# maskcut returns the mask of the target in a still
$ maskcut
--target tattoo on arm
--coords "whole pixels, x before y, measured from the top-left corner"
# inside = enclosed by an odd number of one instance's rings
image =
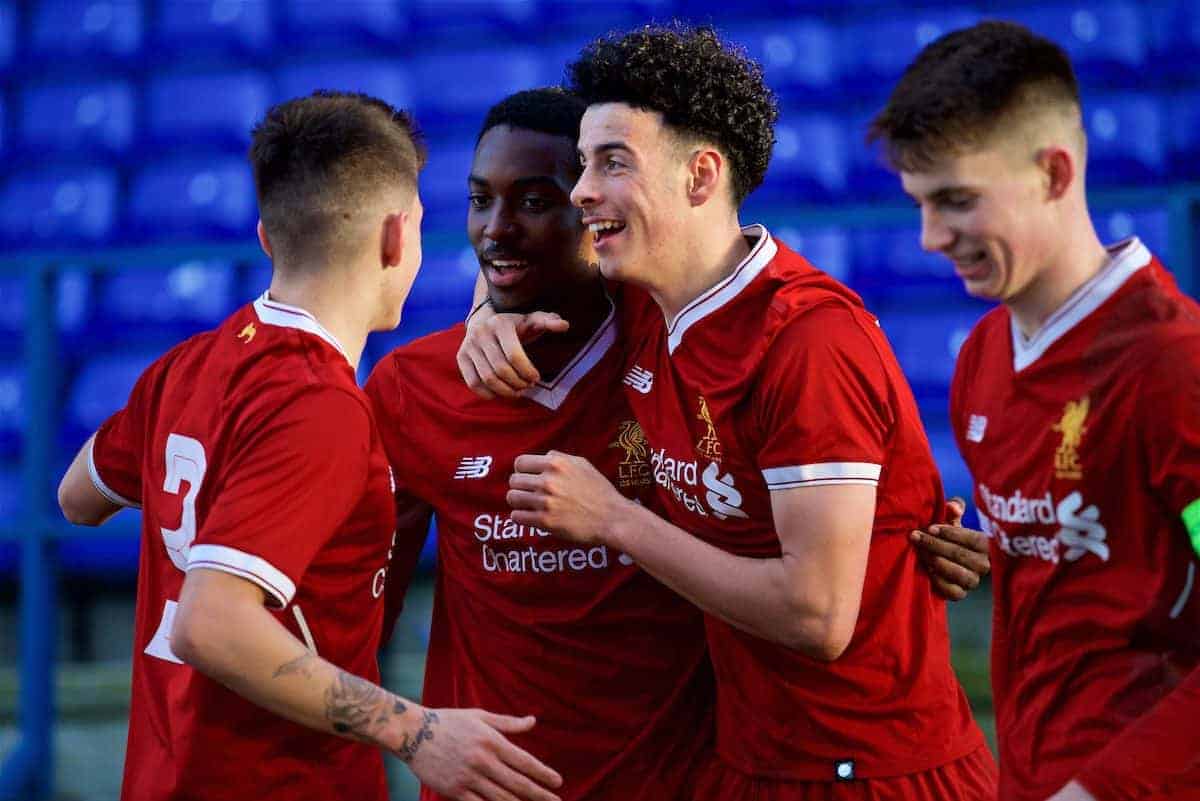
[[[415,757],[423,741],[434,739],[433,727],[439,720],[437,713],[431,710],[426,710],[423,715],[421,726],[412,739],[405,735],[396,753],[399,758],[406,763],[410,763]]]
[[[406,711],[406,705],[381,688],[357,676],[338,670],[334,680],[325,692],[326,716],[336,732],[367,742],[379,742],[379,734],[394,715],[400,715]]]
[[[314,660],[314,655],[307,651],[296,658],[280,666],[273,674],[273,678],[278,678],[289,675],[300,674],[306,678],[311,679],[313,675],[312,670],[312,663]]]

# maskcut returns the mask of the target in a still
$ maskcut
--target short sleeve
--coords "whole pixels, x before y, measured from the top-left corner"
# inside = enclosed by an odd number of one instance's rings
[[[282,404],[268,420],[241,434],[216,481],[217,489],[190,549],[188,569],[202,567],[236,574],[263,587],[271,606],[285,607],[291,601],[310,563],[347,520],[366,490],[372,423],[365,402],[347,391],[332,387],[317,387]]]
[[[838,484],[877,485],[881,474],[886,445],[893,422],[888,375],[881,358],[882,335],[873,321],[862,318],[844,306],[829,304],[811,310],[785,324],[766,352],[757,399],[757,416],[765,444],[758,455],[758,465],[770,490]]]
[[[1167,348],[1148,370],[1143,384],[1139,418],[1143,429],[1150,490],[1165,508],[1181,519],[1196,552],[1200,555],[1200,336],[1192,336]]]
[[[96,489],[115,505],[141,509],[142,499],[141,480],[143,471],[144,443],[149,422],[147,418],[148,398],[156,366],[151,366],[140,377],[131,392],[125,407],[111,416],[100,426],[92,440],[88,455],[88,469],[91,480]]]

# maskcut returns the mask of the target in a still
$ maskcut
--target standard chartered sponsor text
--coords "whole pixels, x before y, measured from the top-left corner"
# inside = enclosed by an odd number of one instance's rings
[[[602,545],[586,548],[564,546],[559,548],[526,545],[521,541],[534,540],[551,537],[551,532],[535,527],[517,523],[504,515],[483,513],[475,517],[473,534],[481,544],[482,567],[489,572],[528,573],[556,573],[594,569],[608,569],[610,562],[609,549]]]

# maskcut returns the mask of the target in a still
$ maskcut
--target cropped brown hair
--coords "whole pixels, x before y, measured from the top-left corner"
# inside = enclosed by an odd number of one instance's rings
[[[358,93],[319,92],[274,106],[253,130],[249,156],[253,170],[261,219],[277,256],[285,261],[303,262],[315,254],[329,255],[338,240],[340,230],[380,192],[397,190],[415,193],[418,175],[425,162],[425,149],[412,117],[380,100]]]
[[[988,21],[944,35],[924,48],[904,72],[885,107],[870,124],[867,142],[881,141],[890,166],[901,171],[918,171],[930,167],[942,156],[963,152],[981,144],[1015,114],[1066,104],[1079,108],[1079,88],[1070,60],[1060,46],[1014,22]]]

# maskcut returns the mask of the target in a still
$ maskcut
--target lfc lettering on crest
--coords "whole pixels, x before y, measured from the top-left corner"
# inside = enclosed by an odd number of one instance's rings
[[[620,447],[626,454],[618,466],[618,483],[620,487],[647,486],[653,482],[649,461],[649,449],[642,429],[636,421],[628,420],[620,423],[616,440],[609,444],[610,448]]]
[[[706,424],[706,432],[696,445],[696,452],[703,458],[719,462],[722,457],[722,450],[708,406],[706,399],[701,395],[697,397],[699,406],[697,418]]]

